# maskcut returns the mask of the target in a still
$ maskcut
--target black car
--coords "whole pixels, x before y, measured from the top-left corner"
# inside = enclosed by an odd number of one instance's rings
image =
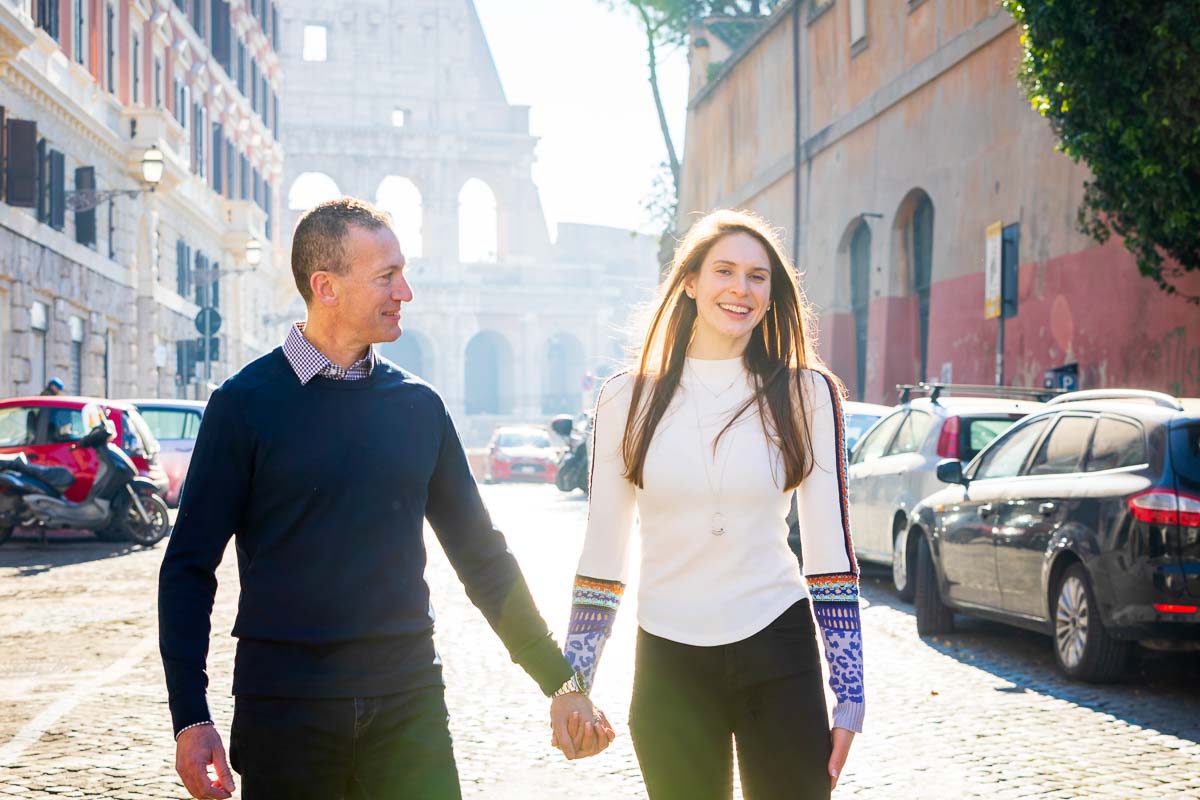
[[[919,532],[916,572],[917,628],[921,636],[951,632],[955,612],[970,613],[1053,635],[1058,666],[1071,678],[1096,682],[1114,681],[1121,673],[1134,642],[1159,650],[1200,650],[1200,399],[1178,399],[1159,393],[1130,390],[1096,390],[1064,394],[1010,428],[965,466],[951,459],[938,464],[938,477],[952,485],[925,498],[914,510],[912,532]]]

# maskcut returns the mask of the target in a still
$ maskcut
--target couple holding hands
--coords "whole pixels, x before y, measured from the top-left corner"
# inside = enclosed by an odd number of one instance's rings
[[[551,741],[570,759],[596,755],[617,735],[588,695],[623,593],[635,514],[641,531],[637,648],[629,728],[650,800],[727,800],[732,796],[734,747],[746,800],[830,797],[864,714],[858,571],[849,534],[841,385],[814,353],[809,309],[776,232],[751,213],[718,210],[697,221],[680,243],[634,364],[607,381],[597,398],[587,530],[564,648],[559,648],[537,610],[517,564],[483,505],[452,421],[435,389],[376,354],[373,345],[401,335],[403,306],[414,298],[388,215],[347,197],[319,205],[300,220],[293,238],[292,271],[308,312],[280,347],[247,365],[214,392],[207,406],[159,584],[160,642],[176,736],[176,769],[193,798],[228,798],[236,790],[231,765],[247,800],[364,798],[460,798],[426,581],[423,525],[427,519],[471,598],[517,662],[550,700]],[[207,658],[217,569],[230,538],[235,540],[240,580],[228,758],[207,706]],[[798,564],[787,543],[789,502],[796,491],[804,564]],[[836,704],[828,715],[818,641],[822,641]]]

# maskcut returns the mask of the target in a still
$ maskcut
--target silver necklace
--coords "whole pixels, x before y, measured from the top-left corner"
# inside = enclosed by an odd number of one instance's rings
[[[723,463],[720,471],[718,490],[714,490],[712,484],[707,463],[708,459],[707,450],[704,445],[705,436],[701,424],[701,418],[699,404],[693,395],[691,399],[696,419],[697,434],[701,445],[701,461],[710,495],[713,499],[714,510],[711,516],[711,526],[710,533],[715,536],[723,536],[726,532],[726,519],[721,510],[721,495],[723,490],[725,469],[728,463],[728,458]],[[714,449],[714,462],[719,455],[719,443]],[[689,366],[694,380],[699,381],[696,371]],[[727,388],[715,396],[722,394],[736,383],[737,377]],[[706,385],[705,389],[711,393]]]

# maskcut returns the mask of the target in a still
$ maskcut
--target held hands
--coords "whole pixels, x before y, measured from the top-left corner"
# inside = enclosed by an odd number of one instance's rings
[[[615,739],[615,733],[603,712],[595,706],[586,695],[574,692],[553,698],[551,705],[552,746],[562,750],[567,759],[571,760],[593,756],[605,749]]]
[[[203,800],[210,798],[224,800],[231,797],[236,788],[220,736],[213,725],[202,725],[182,731],[177,741],[176,752],[176,770],[192,798]],[[216,772],[216,782],[212,780],[209,773],[210,764]]]
[[[831,783],[831,791],[835,789],[840,775],[846,762],[855,732],[842,728],[833,728],[831,734],[832,752],[828,767]]]

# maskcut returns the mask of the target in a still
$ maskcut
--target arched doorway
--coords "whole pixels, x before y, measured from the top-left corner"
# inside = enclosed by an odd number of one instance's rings
[[[556,333],[547,340],[543,355],[541,409],[543,414],[575,413],[580,410],[582,385],[585,372],[583,347],[576,337],[567,333]]]
[[[868,225],[864,222],[860,222],[852,237],[850,248],[850,300],[855,332],[855,398],[860,399],[864,398],[866,386],[866,369],[868,350],[868,331],[870,296],[870,262],[871,234]]]
[[[301,174],[293,181],[288,193],[288,209],[294,211],[306,211],[323,202],[341,197],[342,193],[333,179],[324,173],[316,172],[306,172]]]
[[[506,414],[511,412],[513,396],[513,361],[512,348],[503,336],[493,331],[484,331],[473,336],[466,346],[464,362],[465,411],[468,415],[481,414]]]
[[[423,221],[423,203],[420,191],[410,179],[390,174],[382,180],[376,192],[376,205],[390,214],[393,221],[393,228],[404,254],[408,258],[420,258],[423,253],[422,227]]]
[[[932,262],[934,211],[929,196],[922,192],[913,211],[907,230],[912,278],[912,291],[918,299],[919,351],[919,379],[924,380],[930,378],[928,360],[930,301],[932,278]]]
[[[496,197],[489,185],[477,178],[470,178],[463,186],[459,194],[459,260],[464,263],[495,263],[498,255],[498,221]]]

